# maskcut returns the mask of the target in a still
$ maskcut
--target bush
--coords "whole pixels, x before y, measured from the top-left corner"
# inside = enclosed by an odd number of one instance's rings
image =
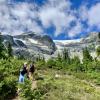
[[[56,65],[56,64],[55,60],[51,59],[49,59],[46,64],[46,66],[50,68],[54,68]]]
[[[8,59],[6,60],[0,60],[0,100],[5,100],[5,97],[7,99],[11,98],[16,94],[17,88],[16,88],[18,80],[19,72],[20,69],[24,61],[20,60],[20,61],[16,59]]]
[[[45,61],[39,60],[41,61],[37,61],[36,64],[37,69],[45,68]]]
[[[1,80],[0,87],[0,100],[4,100],[8,98],[12,98],[16,93],[17,89],[16,84],[17,86],[16,77],[12,76],[8,76],[10,77],[6,77],[2,82]]]
[[[26,79],[25,82],[26,83],[20,83],[18,86],[19,90],[20,88],[20,93],[19,94],[21,98],[28,100],[33,100],[34,96],[33,94],[33,90],[31,88],[32,85],[30,84],[32,84],[31,81],[30,81]]]

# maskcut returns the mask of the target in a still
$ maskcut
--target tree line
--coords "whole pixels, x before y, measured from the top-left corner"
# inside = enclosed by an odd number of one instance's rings
[[[82,50],[82,54],[80,55],[83,55],[83,58],[81,62],[79,56],[75,56],[72,58],[70,57],[70,53],[65,47],[64,50],[63,49],[62,53],[58,53],[58,56],[56,58],[52,59],[52,58],[48,60],[45,64],[47,67],[61,69],[66,69],[70,71],[76,71],[74,72],[82,71],[80,72],[93,71],[100,71],[100,57],[99,59],[100,55],[100,46],[98,46],[95,51],[97,56],[94,58],[92,57],[88,48],[89,47],[87,47]]]
[[[6,59],[10,57],[13,57],[13,52],[12,47],[10,42],[8,40],[6,47],[3,42],[2,34],[0,32],[0,59],[3,59],[1,58]]]

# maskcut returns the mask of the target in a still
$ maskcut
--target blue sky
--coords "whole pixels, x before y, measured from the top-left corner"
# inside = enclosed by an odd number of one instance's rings
[[[99,32],[100,30],[100,0],[0,0],[0,30],[3,34],[7,34],[16,35],[26,32],[30,32],[31,31],[41,34],[47,34],[51,36],[54,39],[58,40],[75,39],[86,36],[88,34],[92,32]]]

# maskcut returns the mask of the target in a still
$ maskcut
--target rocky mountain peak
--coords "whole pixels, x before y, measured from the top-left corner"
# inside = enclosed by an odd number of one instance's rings
[[[100,32],[91,32],[93,33],[89,33],[86,37],[74,40],[58,40],[54,41],[57,47],[57,50],[55,54],[56,56],[57,52],[63,52],[61,51],[65,48],[69,50],[70,52],[71,57],[75,56],[79,56],[81,60],[82,58],[82,54],[81,56],[83,48],[88,47],[88,48],[93,56],[97,55],[95,54],[95,50],[96,46],[99,46],[100,44]]]
[[[14,54],[26,55],[26,57],[31,56],[31,57],[39,55],[45,56],[45,58],[51,57],[55,57],[57,56],[57,52],[61,52],[64,48],[68,49],[70,52],[70,54],[75,55],[75,54],[81,56],[80,54],[81,54],[83,48],[88,47],[91,52],[94,52],[95,51],[95,47],[99,45],[100,45],[100,32],[95,33],[93,32],[91,33],[86,37],[75,40],[57,40],[53,41],[51,37],[47,35],[43,35],[37,34],[33,32],[27,32],[29,33],[24,33],[20,35],[13,36],[7,35],[3,35],[3,39],[5,44],[6,44],[8,40],[12,45],[13,46]]]
[[[56,48],[56,46],[52,39],[52,38],[47,35],[43,35],[37,34],[33,32],[27,32],[29,33],[24,33],[20,35],[13,36],[7,35],[3,35],[4,44],[8,43],[4,41],[8,41],[12,44],[14,53],[15,55],[18,54],[16,55],[21,54],[26,55],[27,53],[27,57],[29,55],[33,56],[31,55],[35,55],[37,56],[39,54],[43,56],[46,55],[51,55],[55,52]]]

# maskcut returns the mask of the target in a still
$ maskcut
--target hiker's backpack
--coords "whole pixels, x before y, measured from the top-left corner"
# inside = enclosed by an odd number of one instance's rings
[[[30,65],[30,72],[32,72],[32,74],[35,70],[35,69],[34,65]]]

